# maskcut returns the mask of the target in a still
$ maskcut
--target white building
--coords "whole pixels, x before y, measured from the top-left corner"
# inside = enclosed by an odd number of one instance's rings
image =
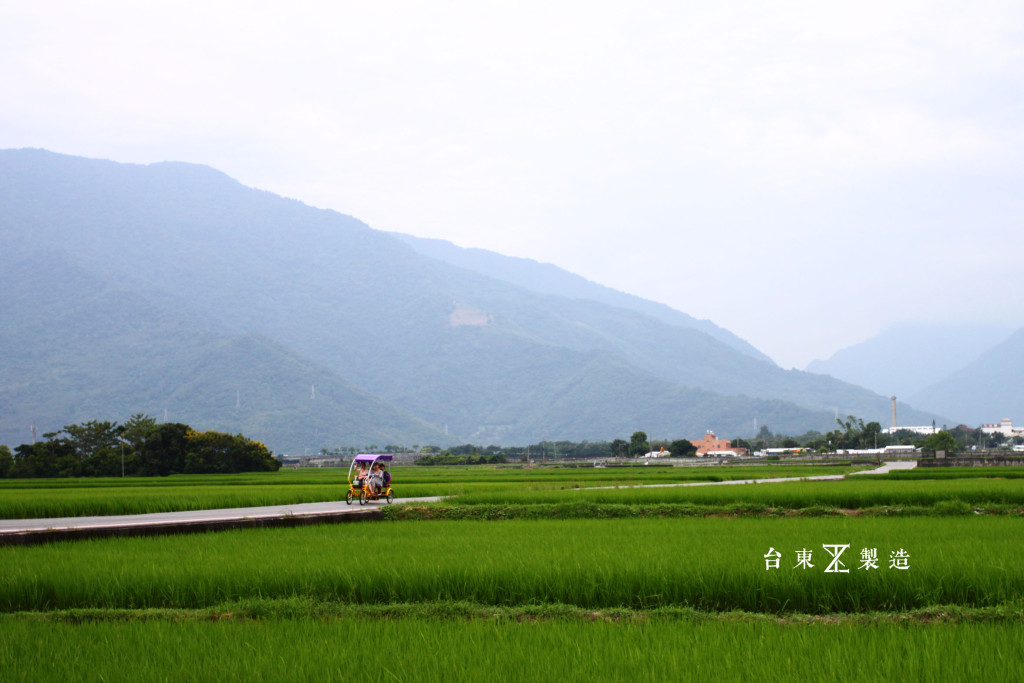
[[[987,434],[993,434],[998,433],[1008,438],[1018,436],[1024,436],[1024,428],[1014,428],[1011,418],[1003,418],[1000,423],[990,424],[985,424],[981,425],[981,430]]]
[[[891,427],[883,429],[882,433],[891,435],[899,431],[908,431],[919,434],[928,435],[934,434],[939,430],[933,425],[927,425],[925,426],[903,426]]]

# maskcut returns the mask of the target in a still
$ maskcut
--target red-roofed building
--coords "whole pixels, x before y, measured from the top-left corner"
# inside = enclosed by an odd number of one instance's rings
[[[743,456],[747,454],[747,449],[744,448],[732,447],[729,440],[722,439],[718,439],[713,432],[708,431],[702,440],[691,440],[691,443],[697,448],[696,457],[703,457],[708,454],[725,453]]]

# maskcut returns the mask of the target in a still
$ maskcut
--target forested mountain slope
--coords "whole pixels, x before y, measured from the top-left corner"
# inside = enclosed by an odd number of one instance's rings
[[[701,320],[665,305],[612,289],[593,282],[548,263],[540,263],[530,259],[510,257],[482,249],[460,247],[444,240],[423,238],[397,233],[391,233],[424,255],[544,294],[552,294],[572,299],[586,299],[638,312],[671,325],[696,329],[754,358],[771,362],[769,358],[743,339],[707,320]]]
[[[813,361],[806,369],[811,372],[828,374],[845,381],[865,387],[882,394],[891,394],[910,399],[927,387],[974,361],[984,352],[1002,342],[1013,330],[1012,326],[997,324],[936,324],[908,323],[893,326],[870,339],[837,352],[827,359]],[[970,408],[966,405],[954,407],[950,414],[963,414]]]
[[[373,230],[356,219],[245,187],[213,169],[174,162],[139,166],[64,156],[38,150],[0,151],[0,265],[14,282],[32,282],[34,295],[8,284],[0,343],[14,354],[0,361],[0,392],[40,406],[36,419],[44,429],[59,428],[69,409],[45,411],[58,387],[35,385],[53,363],[64,364],[64,406],[95,406],[96,418],[112,419],[109,411],[148,411],[174,400],[183,414],[204,415],[210,427],[229,431],[258,429],[276,415],[286,424],[319,384],[337,386],[337,403],[295,428],[317,446],[355,445],[386,440],[408,444],[443,438],[514,443],[549,438],[615,438],[639,428],[666,437],[697,435],[710,428],[728,436],[752,433],[755,422],[783,432],[831,428],[834,412],[884,421],[889,399],[832,378],[778,368],[694,328],[668,323],[635,310],[537,292],[423,255],[392,235]],[[273,367],[292,367],[297,391],[270,390],[278,403],[268,403],[246,421],[230,412],[241,399],[241,380],[267,383]],[[142,362],[160,365],[180,382],[131,391],[90,389],[110,355],[109,377],[129,375]],[[310,442],[276,426],[267,444],[293,450]],[[150,320],[146,335],[131,336],[133,321]],[[52,308],[35,306],[31,296],[53,296]],[[906,419],[932,419],[905,406]],[[100,342],[90,323],[111,331]],[[94,335],[87,351],[73,343]],[[62,273],[82,279],[77,283],[61,283]],[[118,309],[130,305],[138,309],[119,318]]]
[[[971,425],[999,422],[1002,418],[1011,417],[1019,427],[1024,410],[1024,328],[1020,328],[1001,342],[983,353],[971,363],[919,392],[910,398],[934,410],[942,411],[951,410],[948,414],[963,415],[962,420]]]
[[[31,441],[31,426],[36,423],[38,435],[70,424],[93,420],[123,420],[138,412],[204,429],[239,432],[273,445],[278,452],[314,452],[327,444],[440,443],[445,438],[437,429],[347,382],[325,366],[307,360],[258,334],[232,335],[214,331],[163,302],[137,293],[109,279],[87,273],[60,254],[41,251],[14,257],[6,251],[0,262],[0,386],[0,443],[17,444]]]

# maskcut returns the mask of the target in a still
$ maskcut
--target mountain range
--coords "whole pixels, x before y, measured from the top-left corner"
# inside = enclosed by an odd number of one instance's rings
[[[950,416],[970,426],[996,422],[1005,417],[1015,418],[1018,423],[1024,421],[1024,387],[1020,380],[1024,373],[1024,328],[1015,330],[1008,324],[917,323],[896,325],[864,342],[839,351],[828,359],[815,361],[806,367],[808,371],[823,373],[885,393],[891,392],[917,407]]]
[[[172,162],[138,165],[72,157],[41,150],[2,150],[0,159],[0,443],[17,444],[29,440],[33,424],[42,432],[89,419],[124,419],[136,412],[261,439],[277,452],[298,453],[342,446],[448,444],[458,442],[512,444],[551,439],[611,439],[642,429],[655,438],[697,437],[710,428],[721,436],[750,436],[763,424],[780,434],[832,429],[836,414],[886,421],[889,398],[832,377],[780,368],[749,344],[710,322],[594,284],[548,265],[375,230],[351,217],[250,188],[209,167]],[[901,414],[917,421],[945,418],[902,405]]]
[[[1024,420],[1024,330],[1022,327],[994,346],[986,350],[971,362],[940,380],[917,393],[914,397],[936,410],[953,409],[949,414],[959,415],[970,425],[999,422],[1002,418],[1011,417],[1019,426]]]
[[[552,294],[572,299],[591,300],[638,312],[670,325],[697,329],[747,355],[765,361],[772,362],[770,358],[741,338],[708,320],[700,320],[663,304],[647,300],[600,285],[550,264],[523,258],[510,257],[478,248],[463,248],[444,240],[418,237],[397,233],[390,233],[415,248],[418,253],[543,294]]]

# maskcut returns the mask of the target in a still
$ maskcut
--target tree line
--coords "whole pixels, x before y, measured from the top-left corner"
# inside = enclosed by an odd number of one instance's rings
[[[970,428],[962,425],[949,429],[938,429],[932,434],[925,435],[909,430],[898,430],[892,434],[885,432],[877,421],[866,422],[854,416],[836,419],[837,428],[823,434],[817,431],[810,431],[802,435],[794,436],[773,434],[768,426],[762,426],[757,436],[748,440],[740,439],[732,441],[733,445],[755,450],[767,448],[806,448],[812,451],[824,453],[842,450],[856,450],[880,448],[891,445],[910,445],[923,450],[955,452],[971,450],[975,448],[985,450],[1008,448],[1023,441],[1020,437],[1008,437],[999,433],[987,434],[979,428]]]
[[[417,464],[474,464],[555,460],[583,460],[604,459],[610,457],[640,457],[649,452],[664,449],[671,452],[674,457],[694,456],[697,448],[688,440],[649,440],[645,432],[637,430],[628,441],[619,438],[611,441],[544,441],[525,446],[507,446],[463,444],[445,449],[435,446],[424,446],[419,452],[425,454],[416,459]]]
[[[641,457],[650,452],[659,452],[663,450],[669,452],[672,457],[695,457],[697,449],[690,440],[684,439],[670,440],[649,440],[645,431],[636,431],[631,436],[628,442],[622,439],[614,439],[609,446],[611,457]]]
[[[43,441],[17,446],[12,453],[6,446],[0,446],[0,477],[14,478],[157,476],[184,473],[200,474],[275,471],[282,465],[263,443],[242,436],[213,431],[199,432],[182,423],[157,423],[155,419],[138,413],[123,424],[107,421],[93,421],[65,426],[61,431],[43,434]]]
[[[449,454],[423,455],[415,460],[416,465],[432,466],[435,465],[470,465],[493,464],[501,464],[506,463],[506,456],[499,454]]]
[[[897,444],[912,445],[920,449],[952,452],[969,450],[973,447],[990,449],[1009,446],[1011,442],[1022,442],[1021,438],[1007,439],[1000,434],[985,434],[981,430],[960,426],[949,430],[941,429],[930,435],[924,435],[907,430],[899,430],[893,434],[886,433],[878,421],[867,422],[851,415],[836,419],[836,428],[824,433],[812,430],[800,435],[773,434],[768,425],[762,425],[757,435],[747,439],[739,438],[730,440],[730,446],[754,452],[768,448],[802,448],[819,453],[879,448]],[[492,445],[487,447],[465,444],[443,450],[436,446],[425,446],[419,451],[433,457],[426,464],[440,464],[438,457],[450,457],[451,464],[471,464],[480,462],[480,457],[502,455],[507,462],[524,462],[531,461],[641,457],[650,452],[669,451],[673,457],[695,457],[697,447],[688,439],[663,440],[649,439],[645,431],[635,431],[628,439],[618,438],[611,441],[545,441],[527,446],[503,447]]]

